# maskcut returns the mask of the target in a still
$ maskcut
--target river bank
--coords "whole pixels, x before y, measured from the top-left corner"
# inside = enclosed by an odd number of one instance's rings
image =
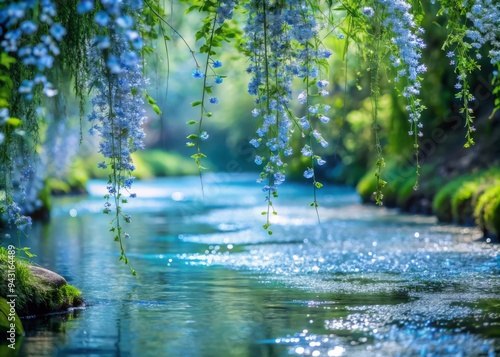
[[[416,174],[402,175],[403,171],[408,173],[408,168],[398,165],[395,161],[389,161],[383,171],[383,177],[387,185],[383,190],[383,204],[388,207],[399,207],[403,212],[436,215],[439,221],[445,223],[451,223],[468,226],[478,226],[484,234],[484,239],[498,242],[500,235],[500,167],[495,166],[485,169],[476,169],[468,173],[445,175],[435,164],[422,164],[418,184]],[[378,189],[374,170],[365,174],[356,187],[364,203],[375,202],[374,193]]]

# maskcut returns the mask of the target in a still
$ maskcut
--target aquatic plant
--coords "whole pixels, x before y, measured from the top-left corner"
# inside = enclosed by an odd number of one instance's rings
[[[71,77],[74,92],[79,100],[81,121],[87,94],[91,95],[92,112],[87,116],[92,125],[90,132],[100,137],[99,151],[104,157],[96,165],[109,172],[103,212],[112,215],[111,230],[120,247],[120,259],[127,263],[123,238],[128,237],[123,226],[133,218],[123,210],[128,199],[136,196],[132,189],[135,169],[132,153],[144,147],[145,105],[149,105],[159,115],[162,109],[147,92],[147,76],[145,62],[149,54],[155,53],[154,42],[164,41],[168,60],[168,28],[184,42],[193,59],[191,79],[202,84],[201,94],[191,105],[200,109],[198,119],[187,122],[197,129],[187,137],[187,146],[196,148],[192,156],[202,179],[204,145],[215,145],[202,124],[214,115],[209,109],[226,100],[222,91],[217,92],[228,78],[221,72],[229,65],[221,59],[225,50],[224,43],[233,43],[247,60],[248,94],[253,96],[255,106],[251,112],[256,129],[250,143],[256,150],[253,162],[262,167],[257,181],[261,183],[267,203],[265,229],[271,235],[272,216],[277,214],[275,204],[280,186],[286,181],[290,159],[300,155],[306,164],[301,175],[312,185],[312,205],[319,218],[317,192],[322,186],[316,172],[329,163],[321,155],[331,146],[327,139],[338,108],[332,108],[331,92],[339,88],[331,82],[331,72],[347,71],[347,56],[358,55],[368,63],[371,100],[372,130],[377,158],[374,171],[375,182],[362,183],[374,194],[377,205],[383,203],[385,161],[380,110],[383,79],[387,78],[404,101],[408,124],[407,130],[414,150],[416,174],[411,189],[418,190],[420,140],[424,135],[421,117],[425,107],[420,97],[423,77],[428,67],[422,61],[422,51],[426,46],[421,21],[432,10],[439,8],[438,15],[446,16],[449,36],[443,45],[443,53],[455,67],[457,96],[462,102],[462,112],[466,119],[466,146],[473,145],[474,121],[473,98],[468,80],[469,73],[479,68],[479,58],[488,56],[496,67],[499,63],[498,5],[492,0],[442,0],[434,7],[424,7],[417,1],[395,0],[292,1],[270,0],[182,0],[188,7],[186,14],[200,12],[204,17],[194,39],[200,45],[195,50],[167,18],[168,5],[158,0],[10,0],[0,7],[0,155],[0,203],[4,219],[22,230],[31,226],[30,214],[40,205],[39,195],[45,178],[39,155],[44,143],[41,138],[51,131],[40,125],[44,119],[39,110],[47,105],[47,98],[58,98],[60,72]],[[492,74],[494,95],[500,94],[500,82],[497,71]],[[332,57],[343,58],[346,68],[333,68]],[[54,125],[65,116],[57,113],[49,125]],[[345,78],[343,108],[348,99]],[[405,194],[409,192],[407,180],[405,176]]]

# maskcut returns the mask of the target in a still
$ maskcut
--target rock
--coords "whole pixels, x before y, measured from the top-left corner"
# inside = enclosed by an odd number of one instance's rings
[[[29,268],[34,276],[38,278],[43,282],[49,285],[51,285],[57,288],[67,284],[67,282],[64,277],[47,269],[35,266],[29,266]]]

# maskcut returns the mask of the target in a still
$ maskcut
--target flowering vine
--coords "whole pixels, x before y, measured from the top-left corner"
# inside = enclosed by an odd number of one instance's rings
[[[359,14],[358,20],[367,24],[366,30],[373,41],[366,41],[373,46],[368,50],[370,61],[372,112],[373,123],[372,127],[375,139],[375,147],[377,152],[376,171],[376,183],[375,200],[378,205],[383,205],[383,189],[388,183],[382,179],[382,172],[385,162],[382,153],[382,147],[379,136],[379,129],[378,116],[380,89],[380,73],[383,57],[388,57],[394,73],[394,83],[401,83],[402,89],[398,89],[407,102],[408,121],[410,125],[408,134],[414,138],[413,144],[415,151],[417,178],[413,189],[418,189],[418,179],[420,167],[419,162],[419,146],[418,139],[423,136],[421,114],[425,107],[419,98],[422,76],[428,68],[421,61],[421,51],[425,48],[425,44],[421,37],[424,30],[417,25],[411,6],[407,1],[401,0],[392,1],[384,0],[374,0],[367,4],[360,4],[357,11],[346,9]]]
[[[26,213],[35,211],[41,204],[37,194],[41,184],[40,175],[35,168],[37,154],[30,142],[38,140],[38,126],[36,107],[40,105],[41,96],[52,97],[58,93],[46,76],[47,71],[53,67],[55,57],[60,54],[59,45],[66,33],[66,29],[56,19],[56,5],[50,0],[40,1],[13,1],[3,5],[0,11],[0,82],[2,90],[0,96],[0,155],[2,162],[0,170],[0,183],[3,188],[0,192],[0,213],[6,213],[7,223],[14,223],[20,231],[31,227],[31,218]],[[35,43],[29,42],[33,38],[37,39]]]
[[[269,208],[263,213],[267,218],[264,228],[271,234],[270,225],[270,214],[276,215],[272,199],[278,197],[277,187],[285,181],[285,158],[292,155],[291,138],[295,128],[299,129],[304,137],[309,139],[301,151],[302,156],[310,158],[310,166],[304,171],[304,178],[313,179],[314,191],[314,200],[312,204],[317,210],[316,189],[322,186],[316,179],[314,169],[316,164],[322,165],[326,161],[313,153],[313,141],[317,142],[323,147],[327,147],[328,143],[314,126],[313,118],[325,123],[330,119],[319,110],[328,108],[311,102],[312,88],[317,87],[315,95],[327,96],[328,80],[319,80],[320,72],[318,68],[331,54],[329,50],[320,48],[321,44],[317,36],[320,29],[311,4],[298,1],[289,2],[285,5],[270,0],[254,0],[247,3],[248,16],[245,28],[246,49],[251,63],[247,70],[252,76],[248,86],[248,92],[255,97],[256,106],[252,111],[252,116],[260,118],[260,124],[256,132],[257,137],[249,141],[254,147],[264,147],[265,154],[255,156],[255,164],[264,165],[258,181],[267,183],[263,188]],[[299,118],[291,112],[290,105],[293,99],[292,86],[294,78],[301,78],[306,88],[296,97],[299,103],[306,106],[306,115]]]
[[[232,0],[230,1],[201,1],[190,7],[187,12],[195,10],[208,13],[203,22],[203,26],[195,33],[196,40],[205,40],[199,50],[200,54],[206,54],[205,62],[202,68],[195,59],[196,68],[192,73],[192,78],[203,80],[201,99],[192,103],[193,107],[200,107],[200,113],[199,120],[191,120],[186,123],[189,125],[197,125],[197,132],[186,136],[189,141],[185,144],[189,147],[196,147],[196,153],[191,156],[194,159],[199,171],[202,191],[204,196],[204,191],[202,170],[206,168],[202,166],[202,159],[207,157],[201,150],[202,141],[209,140],[209,134],[203,128],[203,121],[205,117],[209,118],[213,115],[207,108],[206,103],[208,98],[208,104],[214,105],[219,103],[219,99],[213,95],[214,87],[223,83],[224,76],[219,75],[215,70],[223,66],[222,61],[212,59],[216,54],[216,48],[222,47],[222,43],[235,37],[235,31],[229,28],[226,21],[232,19],[234,8],[238,2]]]
[[[500,65],[500,31],[498,27],[498,18],[500,11],[498,4],[490,0],[468,0],[464,1],[442,0],[440,14],[448,16],[447,27],[449,31],[448,37],[443,46],[443,50],[447,51],[446,55],[450,58],[450,65],[454,66],[457,80],[454,88],[458,91],[455,97],[462,100],[462,107],[459,111],[464,114],[467,129],[465,147],[474,146],[473,133],[476,129],[474,125],[474,113],[470,105],[475,99],[470,90],[470,86],[467,79],[471,72],[481,68],[478,61],[482,59],[482,54],[478,51],[486,44],[490,45],[489,55],[492,65]]]
[[[143,47],[140,35],[134,28],[134,12],[142,8],[142,1],[104,1],[100,4],[104,7],[95,15],[94,20],[98,25],[107,29],[107,33],[95,37],[91,44],[89,56],[95,62],[91,73],[89,86],[95,92],[92,99],[93,111],[88,118],[92,125],[90,134],[97,133],[102,138],[99,148],[106,161],[100,162],[97,166],[104,169],[111,165],[112,172],[109,177],[103,212],[107,214],[114,213],[111,230],[120,246],[120,260],[128,264],[123,242],[123,238],[128,238],[129,234],[123,231],[122,222],[131,223],[131,216],[123,211],[122,205],[127,203],[127,196],[133,199],[136,195],[130,190],[134,181],[132,174],[135,168],[130,153],[143,148],[144,133],[142,128],[145,118],[143,94],[145,83],[142,72],[142,64],[138,52]],[[90,11],[91,7],[81,1],[80,6],[82,12]],[[137,274],[131,267],[132,274]]]

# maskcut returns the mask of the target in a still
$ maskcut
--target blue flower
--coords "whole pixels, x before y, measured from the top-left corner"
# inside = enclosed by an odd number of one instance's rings
[[[312,155],[312,151],[309,145],[305,145],[301,150],[302,156],[309,157]]]
[[[222,67],[222,62],[218,61],[220,60],[215,60],[213,63],[213,68],[218,68]]]
[[[94,22],[98,24],[98,25],[102,27],[106,27],[108,24],[110,20],[110,18],[107,12],[105,11],[100,11],[95,15],[94,20]]]
[[[367,6],[362,9],[363,16],[364,15],[370,18],[374,15],[374,11],[372,7]]]
[[[304,171],[304,177],[308,179],[313,177],[314,173],[313,169],[309,168],[308,169]]]
[[[321,120],[320,121],[326,124],[327,123],[330,121],[330,118],[321,114],[317,117]]]
[[[52,25],[50,29],[50,34],[58,41],[62,41],[62,39],[66,34],[66,28],[59,23],[55,23],[57,24]]]
[[[109,69],[112,74],[117,74],[121,72],[121,67],[115,55],[110,55],[107,62],[107,65]]]
[[[211,97],[209,100],[210,103],[213,104],[218,104],[219,102],[217,97]]]
[[[198,69],[197,69],[192,72],[192,77],[197,79],[201,79],[204,78],[204,73]]]
[[[262,164],[262,157],[261,157],[258,155],[256,155],[254,160],[255,164],[260,165]]]
[[[126,188],[130,189],[135,179],[136,178],[132,176],[128,178],[124,181],[123,187]]]
[[[316,82],[318,88],[324,88],[328,86],[329,84],[330,83],[326,80],[319,80],[318,82],[317,80],[317,84]]]
[[[22,22],[20,26],[21,29],[25,34],[30,35],[34,33],[38,28],[38,26],[33,22],[29,20]]]
[[[319,157],[317,159],[318,166],[319,164],[320,166],[325,164],[326,162],[326,161]]]
[[[127,15],[125,15],[117,18],[115,21],[118,26],[125,29],[131,28],[133,26],[134,22],[133,18]]]
[[[23,80],[20,85],[18,91],[22,94],[27,94],[32,92],[33,86],[33,82],[28,80]]]
[[[318,107],[316,106],[310,106],[308,109],[311,114],[317,114],[318,110]]]
[[[124,53],[122,57],[123,63],[127,66],[132,66],[136,64],[137,64],[140,59],[138,54],[136,52],[132,51],[127,51],[129,52]]]
[[[221,76],[217,76],[215,80],[216,85],[217,84],[221,84],[223,82],[223,78]]]
[[[209,138],[209,134],[205,131],[203,131],[202,133],[201,131],[200,138],[202,140],[207,140]]]
[[[77,13],[82,14],[92,11],[94,7],[94,4],[92,0],[81,0],[77,5]]]

